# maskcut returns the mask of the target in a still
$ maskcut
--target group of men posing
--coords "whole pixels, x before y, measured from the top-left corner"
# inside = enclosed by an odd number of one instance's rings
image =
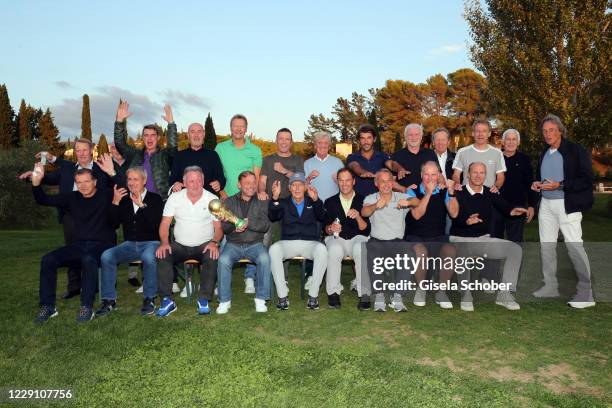
[[[455,257],[461,241],[461,256],[486,256],[502,261],[501,281],[511,289],[497,292],[496,303],[512,311],[521,308],[514,298],[521,263],[523,227],[538,211],[544,286],[533,294],[539,297],[558,297],[555,250],[559,229],[563,233],[578,279],[577,291],[569,306],[580,308],[594,306],[589,263],[581,241],[581,212],[592,206],[592,174],[587,151],[566,139],[564,126],[558,117],[549,114],[540,125],[547,146],[539,159],[535,180],[529,158],[518,150],[520,133],[512,128],[503,133],[504,152],[489,145],[491,126],[487,120],[477,120],[473,126],[474,143],[454,153],[448,149],[450,134],[444,127],[432,132],[433,150],[422,147],[423,129],[418,123],[405,126],[405,147],[390,156],[373,148],[377,131],[368,124],[358,128],[359,150],[348,157],[345,163],[330,154],[330,134],[321,131],[314,136],[315,155],[306,161],[291,153],[292,133],[284,127],[276,135],[277,152],[262,159],[261,150],[246,137],[247,118],[236,114],[230,121],[231,139],[217,145],[214,151],[204,147],[204,126],[195,122],[188,127],[189,149],[177,150],[177,130],[170,107],[166,105],[163,119],[168,122],[167,147],[160,147],[157,127],[148,125],[142,130],[143,148],[126,144],[126,119],[131,115],[128,103],[122,100],[116,115],[113,155],[103,154],[94,163],[92,143],[84,138],[75,141],[76,164],[46,153],[46,159],[60,168],[46,175],[42,162],[19,177],[31,179],[34,197],[39,204],[58,207],[67,245],[45,254],[41,262],[39,323],[57,315],[56,303],[57,269],[69,267],[68,297],[80,294],[81,304],[76,321],[84,322],[111,312],[117,307],[116,276],[118,264],[140,260],[144,271],[142,315],[167,316],[178,308],[173,298],[174,267],[191,258],[201,262],[197,313],[210,314],[217,281],[219,304],[215,313],[226,314],[231,308],[231,277],[234,264],[243,258],[251,261],[245,272],[245,293],[255,293],[255,311],[266,313],[272,275],[278,298],[277,309],[286,310],[289,306],[285,260],[300,256],[311,261],[312,274],[307,283],[309,309],[319,309],[319,289],[325,276],[329,307],[340,308],[342,287],[340,277],[342,260],[349,255],[355,261],[355,288],[359,297],[358,309],[406,311],[401,293],[394,293],[388,300],[383,292],[372,290],[369,272],[360,270],[363,242],[402,242],[417,255]],[[237,225],[209,211],[210,200],[217,199],[246,223]],[[461,310],[473,311],[472,294],[467,289],[461,292]],[[434,300],[443,308],[453,308],[446,291],[438,290]],[[418,288],[412,301],[417,307],[426,305],[427,291]],[[101,306],[93,312],[99,271],[101,267]],[[46,195],[40,184],[59,185],[58,195]],[[437,280],[449,283],[454,270],[441,269]],[[426,278],[428,271],[422,268],[414,272],[417,283]],[[116,230],[123,227],[124,242],[116,246]],[[457,279],[470,279],[465,273]]]

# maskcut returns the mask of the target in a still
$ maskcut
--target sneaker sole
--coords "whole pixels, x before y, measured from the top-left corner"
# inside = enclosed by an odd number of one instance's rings
[[[145,312],[141,311],[141,316],[149,316],[155,314],[155,310],[153,308],[153,310],[149,312]]]
[[[473,312],[474,310],[473,304],[472,306],[466,306],[460,305],[460,309],[463,311],[468,312]]]
[[[451,302],[444,302],[436,301],[435,303],[440,306],[440,308],[447,310],[452,309],[453,309],[453,306]]]
[[[590,307],[594,307],[596,304],[596,302],[570,302],[566,303],[571,307],[577,309],[582,309]]]
[[[413,302],[413,305],[418,307],[422,307],[426,306],[426,302]]]
[[[496,300],[495,304],[503,307],[508,310],[514,311],[519,310],[520,310],[520,306],[519,305],[515,306],[508,306],[503,302],[497,302]]]
[[[178,309],[179,308],[175,306],[175,307],[166,314],[165,315],[161,315],[157,314],[158,317],[166,317],[168,316]]]

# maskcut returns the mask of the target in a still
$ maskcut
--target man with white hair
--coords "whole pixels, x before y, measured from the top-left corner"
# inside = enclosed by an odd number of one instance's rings
[[[217,264],[220,242],[223,237],[221,222],[212,214],[208,208],[210,201],[219,198],[204,189],[204,176],[201,169],[196,166],[190,166],[184,169],[183,181],[184,189],[171,195],[165,205],[159,231],[161,244],[156,251],[158,279],[158,293],[161,299],[161,305],[157,312],[157,316],[164,317],[175,311],[177,307],[172,297],[173,265],[189,259],[197,259],[200,263],[200,283],[198,305],[198,313],[201,315],[210,313],[209,301],[212,299],[215,279],[217,274]],[[175,220],[174,235],[174,241],[170,244],[169,237],[169,229],[173,219]]]
[[[520,142],[520,133],[515,129],[508,129],[502,134],[503,154],[507,171],[505,174],[505,181],[503,185],[499,190],[501,195],[505,200],[514,205],[523,207],[527,206],[528,211],[527,216],[513,217],[507,217],[500,214],[494,214],[492,222],[492,229],[491,236],[503,239],[505,232],[508,240],[515,242],[523,242],[523,232],[525,222],[529,223],[533,219],[534,213],[534,209],[537,204],[537,194],[530,189],[533,182],[533,168],[531,164],[529,156],[518,150]]]
[[[437,162],[436,154],[430,149],[426,149],[421,147],[423,136],[423,127],[417,123],[409,123],[404,130],[404,135],[406,147],[399,150],[391,155],[392,165],[390,169],[396,173],[401,192],[406,192],[411,188],[418,185],[421,181],[420,169],[423,164],[428,161],[432,161]]]
[[[578,278],[577,291],[575,296],[568,304],[574,308],[583,308],[595,306],[592,290],[589,261],[583,245],[581,224],[582,213],[593,206],[593,195],[592,190],[593,176],[590,156],[584,148],[566,139],[566,129],[558,116],[549,114],[542,121],[540,127],[545,141],[548,146],[541,154],[538,162],[536,180],[532,185],[532,189],[541,194],[538,216],[544,286],[533,294],[537,297],[552,297],[559,296],[556,273],[557,265],[556,248],[559,230],[561,230],[574,268]]]
[[[328,198],[338,193],[339,189],[337,183],[337,173],[344,165],[341,160],[336,157],[329,155],[329,150],[331,146],[331,137],[329,132],[321,131],[314,134],[314,143],[315,155],[304,162],[304,168],[307,182],[316,188],[319,197],[323,202]]]

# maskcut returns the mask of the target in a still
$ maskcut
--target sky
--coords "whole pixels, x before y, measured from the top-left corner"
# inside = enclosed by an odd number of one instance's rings
[[[7,86],[11,102],[16,112],[23,97],[31,106],[51,109],[63,139],[80,135],[82,95],[88,93],[90,100],[94,141],[102,132],[111,137],[118,98],[127,100],[133,113],[128,122],[130,134],[134,135],[145,123],[162,122],[163,104],[171,103],[179,130],[186,130],[190,122],[203,122],[209,112],[212,116],[217,134],[229,134],[229,119],[236,113],[247,115],[250,132],[257,138],[272,140],[280,127],[290,127],[296,140],[302,139],[310,114],[329,114],[338,97],[349,97],[354,90],[365,95],[370,88],[382,87],[388,78],[420,82],[437,73],[447,74],[463,67],[473,68],[467,49],[469,37],[467,24],[463,18],[463,1],[311,1],[307,2],[261,1],[214,2],[210,1],[119,1],[91,2],[59,1],[6,2],[2,7],[0,81]]]

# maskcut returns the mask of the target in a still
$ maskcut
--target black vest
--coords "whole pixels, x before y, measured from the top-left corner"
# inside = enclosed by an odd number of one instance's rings
[[[445,202],[446,194],[446,190],[441,190],[436,194],[432,195],[429,200],[425,214],[418,220],[414,219],[411,210],[406,217],[406,235],[412,235],[427,238],[432,238],[445,235],[446,218],[447,212]],[[417,189],[413,190],[419,200],[423,198],[424,194],[420,190],[418,186]]]

